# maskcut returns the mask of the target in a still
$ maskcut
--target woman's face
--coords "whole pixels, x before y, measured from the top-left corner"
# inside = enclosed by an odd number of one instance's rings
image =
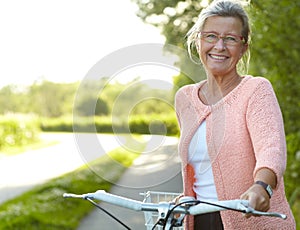
[[[231,73],[236,73],[236,65],[247,49],[247,45],[240,41],[235,44],[231,44],[231,42],[223,42],[227,39],[220,39],[216,42],[209,42],[206,40],[203,37],[198,39],[197,47],[199,55],[202,62],[208,72],[213,75],[223,76],[227,75]],[[215,34],[221,36],[222,38],[228,35],[233,35],[241,38],[242,27],[242,23],[240,19],[233,17],[229,17],[213,16],[208,18],[207,18],[202,31],[201,32],[209,32],[213,33],[208,35],[210,37]]]

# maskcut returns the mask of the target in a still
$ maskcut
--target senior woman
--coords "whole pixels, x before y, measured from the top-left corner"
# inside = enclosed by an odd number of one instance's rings
[[[182,160],[182,167],[184,195],[193,196],[200,200],[208,200],[247,199],[253,208],[263,211],[274,211],[284,213],[288,216],[287,220],[282,220],[277,218],[246,216],[236,212],[230,211],[199,215],[194,217],[188,216],[185,222],[187,229],[295,229],[295,222],[285,195],[283,176],[286,165],[286,146],[283,122],[281,112],[273,89],[269,81],[264,78],[247,75],[239,75],[237,64],[247,56],[250,32],[248,17],[242,6],[237,1],[229,0],[213,1],[208,7],[201,11],[198,20],[187,35],[188,50],[192,58],[191,49],[196,49],[206,73],[205,80],[195,84],[184,86],[175,95],[175,106],[180,129],[179,153]]]

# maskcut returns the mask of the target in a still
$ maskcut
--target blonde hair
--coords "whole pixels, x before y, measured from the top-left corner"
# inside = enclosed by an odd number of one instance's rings
[[[196,63],[193,58],[192,51],[196,46],[195,43],[198,39],[198,34],[203,28],[207,18],[214,16],[231,17],[235,17],[240,19],[242,23],[242,35],[245,44],[249,44],[251,39],[250,32],[250,25],[248,16],[244,8],[244,5],[248,4],[248,1],[226,0],[215,0],[207,7],[203,9],[199,15],[197,22],[194,25],[188,32],[186,36],[187,38],[187,47],[189,55],[192,61]],[[250,59],[250,51],[248,48],[246,52],[243,56],[241,60],[238,64],[238,69],[242,72],[247,73]]]

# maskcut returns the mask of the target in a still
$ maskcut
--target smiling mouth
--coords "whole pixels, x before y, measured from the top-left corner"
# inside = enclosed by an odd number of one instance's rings
[[[210,54],[209,55],[212,59],[219,60],[226,60],[228,57],[227,56],[223,56]]]

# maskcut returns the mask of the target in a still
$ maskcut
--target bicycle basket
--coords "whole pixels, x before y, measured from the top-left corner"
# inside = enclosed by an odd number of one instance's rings
[[[149,192],[141,193],[142,196],[143,194],[144,198],[143,202],[148,203],[152,203],[150,202],[157,203],[167,201],[167,202],[171,201],[179,195],[179,193],[166,192],[148,191]],[[144,212],[145,221],[145,225],[147,230],[151,230],[156,222],[158,217],[158,213],[156,212]],[[182,230],[185,228],[181,227],[175,227],[172,229],[177,230]],[[161,230],[163,229],[163,227],[158,225],[156,229]]]

